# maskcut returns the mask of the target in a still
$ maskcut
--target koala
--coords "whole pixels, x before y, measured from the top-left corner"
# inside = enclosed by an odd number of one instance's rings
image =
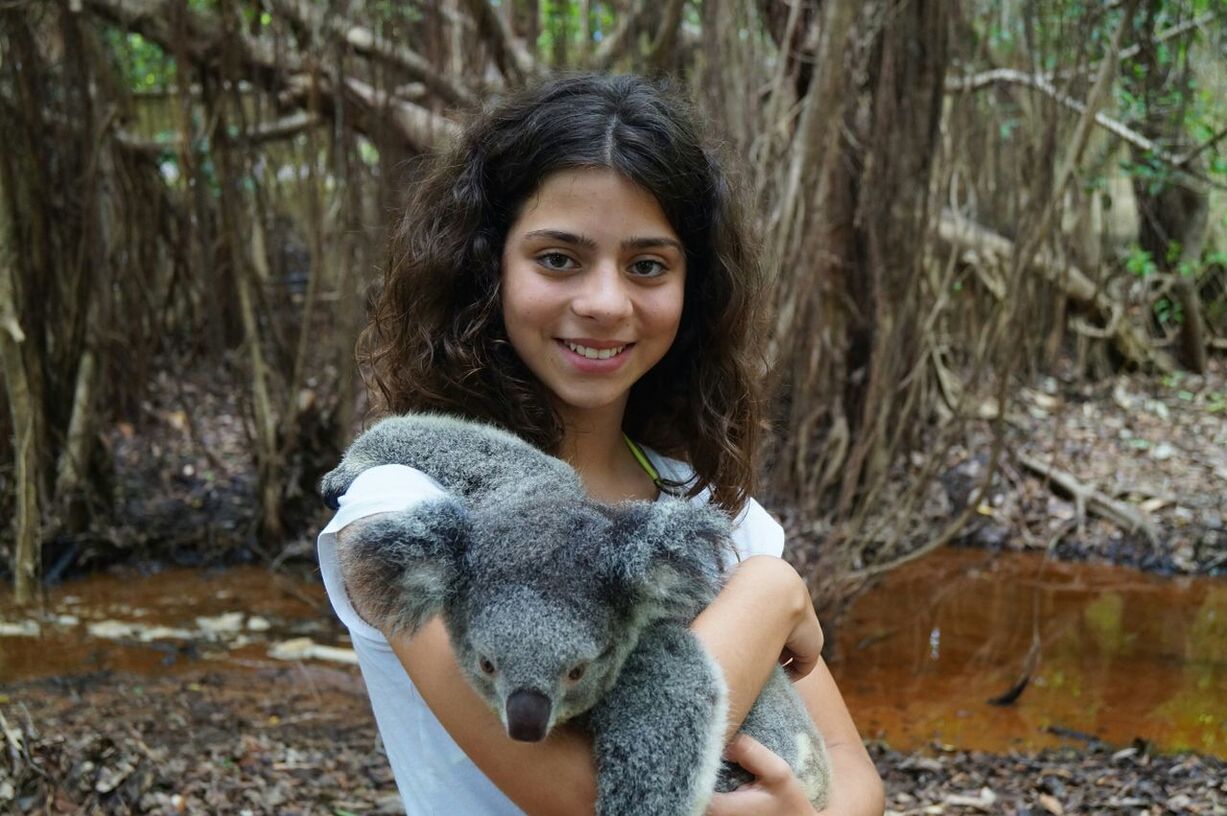
[[[438,614],[443,618],[457,661],[472,686],[497,714],[512,740],[541,741],[560,723],[574,720],[591,732],[598,775],[598,813],[607,816],[701,814],[714,790],[731,790],[752,778],[743,768],[721,760],[727,713],[723,673],[688,630],[689,623],[717,594],[722,584],[724,556],[731,548],[729,519],[714,508],[675,498],[607,505],[589,499],[576,472],[564,462],[495,427],[444,416],[423,414],[386,418],[357,438],[321,486],[331,508],[362,471],[381,464],[405,464],[436,478],[449,495],[366,523],[339,554],[348,592],[373,625],[385,631],[410,634]],[[741,728],[788,761],[816,807],[825,803],[831,773],[824,745],[786,675],[776,668]]]

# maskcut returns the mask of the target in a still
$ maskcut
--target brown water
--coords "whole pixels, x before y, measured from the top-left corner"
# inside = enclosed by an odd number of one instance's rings
[[[116,671],[158,675],[203,669],[234,670],[283,665],[267,655],[271,644],[302,636],[335,640],[338,632],[319,581],[271,573],[258,567],[218,570],[173,569],[150,575],[99,575],[67,583],[50,591],[42,605],[23,610],[14,608],[9,591],[0,594],[0,633],[17,626],[37,627],[37,635],[0,634],[0,683],[101,671]]]
[[[1047,562],[1037,556],[991,555],[978,551],[945,550],[902,567],[854,603],[837,637],[840,659],[831,667],[864,735],[881,737],[897,747],[913,748],[933,743],[994,751],[1068,743],[1045,730],[1051,727],[1074,730],[1119,746],[1140,737],[1165,750],[1193,750],[1227,757],[1227,581],[1220,579],[1161,578],[1109,566]],[[1013,706],[995,707],[985,702],[1006,692],[1019,678],[1038,635],[1038,659],[1029,684]]]
[[[833,670],[863,734],[905,749],[934,744],[999,751],[1069,742],[1044,729],[1071,729],[1121,746],[1140,736],[1164,750],[1190,749],[1227,757],[1227,581],[1220,579],[1165,579],[1111,567],[1046,563],[1037,557],[948,550],[902,567],[854,603],[840,627]],[[281,664],[269,654],[275,644],[303,636],[326,645],[346,646],[316,578],[287,578],[255,567],[221,571],[171,570],[152,576],[94,576],[53,590],[37,613],[15,609],[6,595],[0,595],[0,683],[109,670],[158,675],[205,669],[237,672]],[[994,707],[985,701],[1006,691],[1019,678],[1037,633],[1039,646],[1030,683],[1012,707]]]

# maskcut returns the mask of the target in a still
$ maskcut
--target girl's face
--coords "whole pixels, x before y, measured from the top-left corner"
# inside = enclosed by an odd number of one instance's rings
[[[522,361],[551,392],[564,419],[574,419],[597,412],[617,410],[619,422],[632,385],[666,354],[677,333],[682,312],[686,267],[683,247],[653,195],[610,169],[585,168],[557,172],[547,177],[534,195],[526,201],[508,232],[502,258],[502,312],[510,342]]]

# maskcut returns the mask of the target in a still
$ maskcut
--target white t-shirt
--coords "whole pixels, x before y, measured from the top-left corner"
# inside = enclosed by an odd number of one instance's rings
[[[435,480],[418,470],[401,465],[382,465],[363,472],[340,499],[336,515],[317,537],[320,566],[328,597],[337,615],[349,630],[377,723],[407,814],[414,816],[524,816],[522,812],[476,766],[448,734],[418,692],[382,633],[359,618],[347,597],[336,554],[336,533],[350,522],[373,514],[403,510],[417,503],[446,493]],[[730,560],[764,554],[782,556],[784,541],[783,528],[756,502],[750,499],[737,520],[732,539],[737,553]],[[692,473],[688,465],[643,449],[663,478],[686,483]],[[709,501],[706,490],[691,500],[700,503]]]

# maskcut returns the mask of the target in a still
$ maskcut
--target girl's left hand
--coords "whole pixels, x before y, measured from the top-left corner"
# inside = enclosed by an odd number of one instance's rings
[[[705,816],[795,816],[817,813],[806,797],[801,784],[788,764],[779,756],[749,736],[739,732],[726,748],[725,758],[738,764],[755,776],[756,780],[728,793],[717,793],[712,797]]]

